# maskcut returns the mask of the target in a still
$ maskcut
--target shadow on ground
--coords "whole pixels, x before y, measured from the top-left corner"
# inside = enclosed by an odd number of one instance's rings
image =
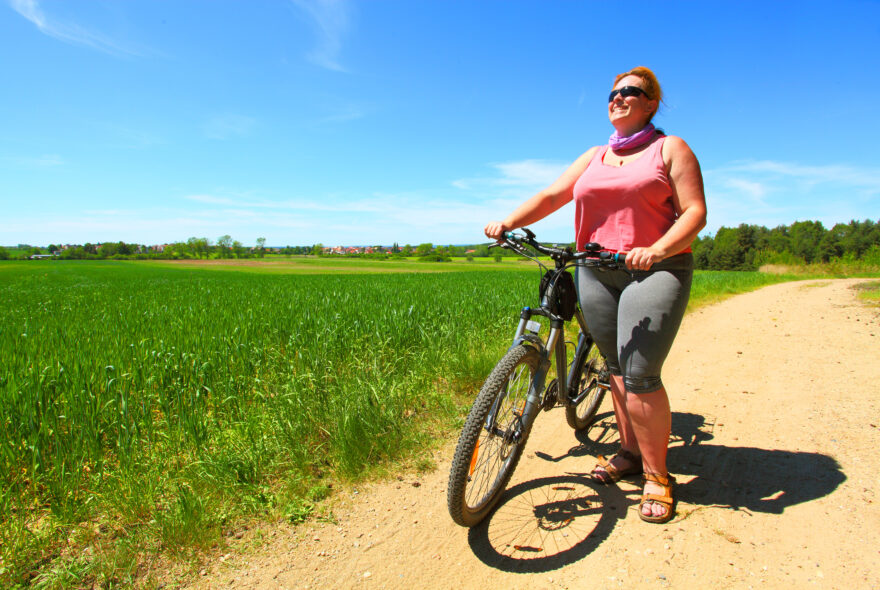
[[[505,491],[496,509],[483,523],[470,529],[468,539],[474,554],[486,564],[499,570],[522,573],[536,573],[554,570],[585,557],[610,535],[617,521],[624,516],[628,503],[622,491],[615,486],[601,486],[590,481],[586,474],[567,474],[556,477],[542,478],[521,483]]]
[[[593,425],[577,434],[579,443],[562,456],[554,457],[535,450],[537,458],[554,462],[570,457],[584,457],[584,472],[523,482],[505,492],[495,511],[480,525],[470,530],[469,539],[474,554],[486,564],[501,570],[516,572],[542,572],[556,569],[585,557],[610,535],[616,523],[637,498],[629,498],[616,486],[603,486],[593,483],[586,472],[591,468],[596,455],[612,455],[619,446],[613,414],[607,413],[598,416]],[[713,439],[714,420],[692,413],[673,413],[671,439],[668,460],[669,470],[680,479],[675,492],[678,500],[686,504],[781,514],[788,507],[831,494],[847,478],[832,457],[816,453],[704,444]],[[681,511],[681,519],[688,513]]]
[[[700,505],[722,506],[780,515],[787,507],[826,496],[835,490],[846,478],[836,460],[829,456],[818,453],[705,444],[713,439],[715,420],[697,414],[674,412],[672,416],[672,430],[667,464],[671,472],[679,476],[680,483],[676,488],[677,498],[684,502]],[[593,426],[577,434],[580,445],[570,450],[568,454],[591,456],[602,454],[610,456],[617,450],[619,444],[613,414],[607,413],[599,416]]]

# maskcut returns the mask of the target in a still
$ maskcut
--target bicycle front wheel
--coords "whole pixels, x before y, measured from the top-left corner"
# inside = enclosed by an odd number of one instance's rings
[[[522,345],[508,351],[491,372],[476,399],[467,418],[457,445],[451,468],[447,492],[448,509],[453,520],[461,526],[470,527],[482,521],[497,503],[519,460],[531,428],[531,420],[524,415],[527,396],[539,364],[539,355],[536,349]]]
[[[599,352],[597,346],[593,345],[578,352],[573,362],[574,366],[581,368],[574,372],[575,378],[573,382],[577,383],[577,395],[587,394],[577,406],[566,406],[566,419],[569,425],[576,430],[582,430],[590,426],[595,419],[596,414],[607,390],[601,383],[600,375],[607,372],[604,359]]]

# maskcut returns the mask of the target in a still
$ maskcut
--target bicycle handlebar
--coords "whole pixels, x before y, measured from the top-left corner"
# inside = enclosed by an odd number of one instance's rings
[[[525,234],[517,234],[511,231],[503,232],[500,243],[491,245],[489,247],[498,246],[510,249],[520,254],[523,245],[527,245],[540,253],[550,256],[553,260],[565,263],[581,260],[589,261],[599,265],[611,268],[617,268],[625,263],[626,253],[604,251],[598,243],[590,243],[585,245],[585,250],[574,253],[569,247],[561,248],[547,246],[537,241],[533,232],[527,228],[522,228]]]

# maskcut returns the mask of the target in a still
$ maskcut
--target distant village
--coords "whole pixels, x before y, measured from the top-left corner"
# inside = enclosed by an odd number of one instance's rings
[[[186,241],[151,245],[133,244],[122,242],[113,242],[77,244],[51,244],[45,247],[20,244],[14,247],[0,248],[0,259],[37,259],[146,258],[170,259],[191,258],[260,258],[269,255],[363,256],[374,257],[453,257],[486,257],[490,255],[488,245],[460,246],[453,245],[441,246],[425,243],[414,246],[408,244],[401,246],[395,243],[390,246],[380,245],[358,246],[326,246],[319,244],[308,246],[266,246],[260,238],[256,246],[246,246],[223,235],[216,243],[204,238],[192,238]]]

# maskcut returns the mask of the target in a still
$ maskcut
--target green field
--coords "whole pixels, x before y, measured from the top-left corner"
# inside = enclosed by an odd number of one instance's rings
[[[317,511],[334,485],[401,462],[419,466],[431,444],[454,430],[479,383],[509,343],[521,306],[537,304],[537,269],[507,260],[500,264],[464,262],[428,264],[342,261],[327,263],[292,261],[254,266],[201,266],[144,262],[0,262],[0,355],[0,586],[79,585],[91,581],[122,584],[145,575],[140,567],[152,554],[173,555],[212,546],[244,518],[285,518],[296,522]],[[757,273],[701,272],[695,276],[693,304],[786,279]]]
[[[475,258],[469,261],[463,258],[457,258],[452,262],[426,262],[414,257],[408,258],[395,258],[383,260],[338,256],[271,256],[263,259],[222,259],[200,260],[156,261],[147,264],[165,265],[169,267],[253,272],[275,274],[325,274],[402,273],[473,272],[507,270],[514,268],[533,269],[535,264],[521,257],[503,257],[498,263],[492,258]]]

